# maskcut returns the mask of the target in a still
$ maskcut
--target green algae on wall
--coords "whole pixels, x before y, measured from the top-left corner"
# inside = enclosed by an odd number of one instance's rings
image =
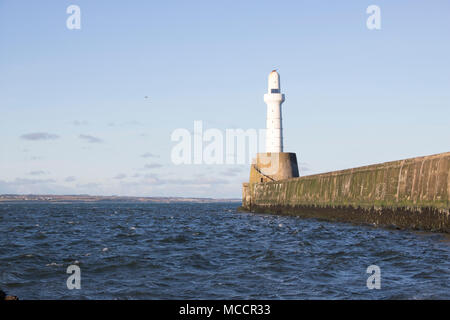
[[[410,225],[415,228],[434,229],[445,231],[449,229],[450,161],[450,152],[446,153],[391,162],[279,181],[259,183],[249,183],[243,190],[243,207],[249,210],[271,212],[298,214],[315,211],[317,216],[333,217],[337,219],[345,215],[347,220],[374,223],[381,221],[385,224],[390,224],[406,227]],[[341,212],[345,208],[352,212],[351,217]],[[426,216],[429,221],[418,221]],[[385,216],[374,218],[374,214],[379,217],[383,212]]]

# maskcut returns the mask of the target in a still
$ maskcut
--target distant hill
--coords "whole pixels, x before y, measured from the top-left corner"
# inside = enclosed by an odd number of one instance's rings
[[[224,199],[202,198],[167,197],[135,197],[113,196],[101,196],[79,195],[12,195],[7,194],[3,195],[0,195],[0,203],[11,202],[21,202],[25,201],[30,202],[51,202],[55,203],[68,202],[125,202],[148,203],[179,203],[183,202],[200,203],[235,202],[241,202],[241,199]]]

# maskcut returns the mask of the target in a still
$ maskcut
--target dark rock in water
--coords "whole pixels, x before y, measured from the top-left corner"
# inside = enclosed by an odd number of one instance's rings
[[[0,301],[13,300],[19,300],[17,296],[8,296],[4,291],[0,290]]]

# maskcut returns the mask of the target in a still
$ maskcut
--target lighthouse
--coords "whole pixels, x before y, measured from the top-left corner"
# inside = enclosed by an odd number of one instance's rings
[[[275,69],[269,74],[268,81],[268,91],[264,96],[264,101],[267,106],[266,129],[266,152],[262,153],[257,153],[252,162],[250,170],[250,177],[248,183],[244,183],[243,188],[244,200],[248,195],[250,185],[278,181],[298,177],[299,175],[297,159],[296,154],[291,152],[284,152],[283,139],[282,112],[281,106],[285,100],[285,95],[281,93],[280,80],[280,75]]]
[[[282,104],[285,100],[285,95],[281,93],[280,82],[280,77],[277,71],[273,69],[268,78],[268,92],[264,96],[264,101],[267,105],[266,132],[266,152],[275,153],[279,153],[283,152],[283,139],[282,116],[282,110],[281,108]]]

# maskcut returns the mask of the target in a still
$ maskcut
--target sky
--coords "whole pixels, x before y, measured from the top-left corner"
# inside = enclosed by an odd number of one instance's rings
[[[70,194],[241,198],[241,183],[248,180],[250,164],[174,164],[171,154],[177,143],[170,138],[176,129],[194,130],[194,121],[202,121],[203,129],[264,129],[267,110],[262,97],[267,90],[267,76],[274,67],[280,73],[282,92],[286,94],[283,117],[285,151],[297,153],[301,176],[450,151],[450,2],[434,0],[272,1],[140,1],[62,0],[46,1],[0,0],[0,194]],[[366,8],[377,4],[381,13],[381,30],[368,30]],[[81,29],[67,29],[66,21],[72,15],[65,12],[70,5],[77,5],[81,11]]]

